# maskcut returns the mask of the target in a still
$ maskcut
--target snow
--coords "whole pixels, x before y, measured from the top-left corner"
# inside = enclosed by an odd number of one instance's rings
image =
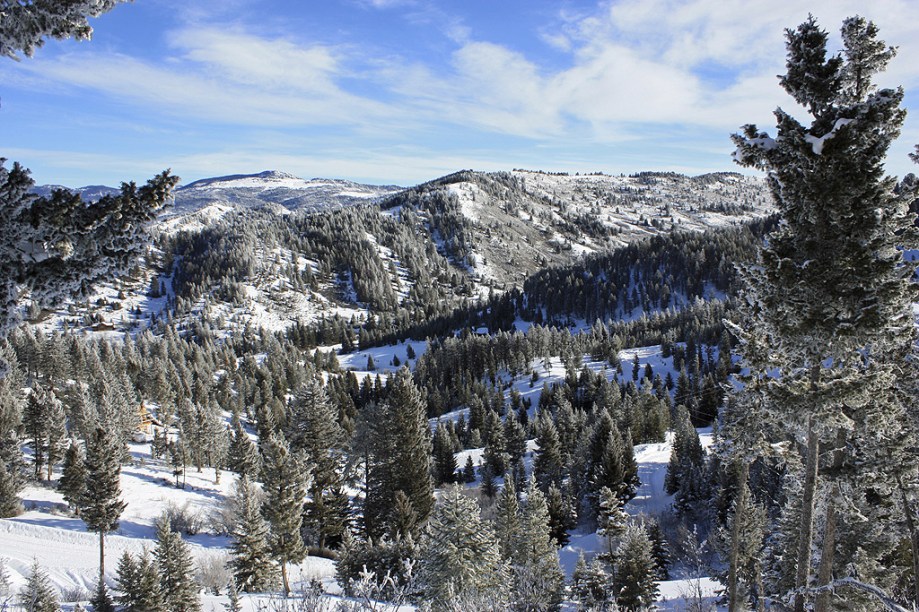
[[[80,588],[91,591],[98,578],[99,540],[97,533],[88,532],[80,519],[68,515],[63,497],[53,488],[32,483],[26,487],[22,496],[26,512],[14,518],[0,520],[0,557],[5,560],[14,592],[23,585],[34,559],[47,571],[52,583],[59,589]],[[185,489],[176,488],[171,468],[159,460],[151,459],[148,444],[130,444],[132,462],[121,469],[122,498],[127,504],[118,529],[105,537],[107,577],[113,578],[119,557],[126,551],[136,554],[155,545],[155,521],[167,506],[186,507],[191,514],[197,514],[205,524],[213,511],[218,508],[232,489],[235,475],[229,472],[221,473],[221,485],[214,484],[214,470],[205,468],[200,474],[191,466],[187,471]],[[183,536],[196,560],[227,555],[229,537],[200,533],[192,536]],[[310,578],[318,578],[330,589],[335,590],[333,562],[325,558],[307,557],[303,563],[291,567],[291,575],[295,580],[301,576],[308,582]],[[225,597],[205,596],[203,609],[207,610],[210,603],[225,601]],[[255,602],[250,602],[250,609],[255,610]]]
[[[832,129],[826,134],[820,137],[817,137],[810,134],[805,135],[804,140],[810,144],[815,155],[821,155],[826,142],[831,139],[836,135],[838,129],[852,122],[854,120],[850,119],[841,118],[836,120]]]

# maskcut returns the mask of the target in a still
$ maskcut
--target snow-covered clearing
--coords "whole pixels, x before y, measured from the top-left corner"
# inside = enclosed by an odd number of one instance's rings
[[[107,579],[112,583],[119,557],[126,551],[136,554],[155,546],[155,521],[167,507],[186,508],[188,515],[202,520],[202,533],[184,537],[198,563],[214,558],[222,564],[226,559],[230,538],[207,533],[210,522],[232,488],[236,476],[230,472],[222,472],[220,485],[214,483],[214,470],[206,469],[199,473],[191,466],[186,473],[184,489],[176,488],[171,468],[159,460],[151,460],[149,444],[131,444],[132,463],[121,468],[122,498],[127,504],[118,529],[105,537]],[[48,573],[53,584],[62,591],[73,592],[80,589],[91,592],[98,578],[99,540],[97,533],[87,532],[81,519],[69,515],[62,495],[52,487],[30,484],[23,492],[24,513],[14,518],[0,520],[0,558],[4,559],[14,592],[24,585],[32,564],[36,560]],[[332,560],[308,556],[304,562],[291,568],[290,574],[298,586],[317,577],[329,590],[337,591]],[[221,609],[226,597],[204,595],[203,610]],[[245,596],[248,601],[246,610],[255,610],[257,597]],[[55,473],[55,483],[61,474]]]

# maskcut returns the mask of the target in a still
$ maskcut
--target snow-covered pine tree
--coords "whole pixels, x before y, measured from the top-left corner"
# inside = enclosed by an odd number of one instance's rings
[[[611,580],[601,561],[595,558],[589,564],[585,559],[582,551],[576,563],[572,578],[572,588],[574,596],[583,609],[593,611],[609,611],[611,594],[609,586]]]
[[[238,516],[232,533],[233,541],[230,546],[231,556],[229,567],[233,570],[234,578],[233,582],[237,589],[244,591],[261,592],[270,590],[276,583],[278,568],[272,559],[269,544],[270,529],[262,514],[262,505],[258,497],[256,487],[244,474],[236,483],[234,495],[237,499]]]
[[[72,437],[70,443],[64,455],[62,474],[57,487],[66,502],[79,514],[80,502],[83,496],[86,486],[87,473],[84,454],[81,443]]]
[[[120,498],[121,443],[113,438],[109,431],[100,427],[95,432],[87,447],[86,456],[86,486],[79,503],[81,518],[89,530],[99,533],[100,551],[100,580],[104,575],[105,568],[104,539],[105,534],[117,528],[118,520],[127,505]]]
[[[45,570],[38,563],[36,558],[31,566],[28,577],[19,594],[19,604],[26,610],[30,612],[57,612],[60,608],[57,595]]]
[[[499,546],[494,533],[488,524],[482,520],[477,502],[466,495],[459,486],[450,486],[442,496],[427,525],[420,546],[418,579],[424,591],[425,599],[431,603],[434,610],[452,610],[458,600],[474,606],[466,609],[506,609],[508,569],[501,557]]]
[[[758,601],[762,598],[763,573],[762,562],[767,515],[765,509],[754,501],[747,481],[747,470],[742,468],[737,471],[741,480],[740,486],[729,514],[726,529],[730,539],[731,547],[728,556],[728,571],[727,590],[729,610],[753,608],[752,597],[756,597]]]
[[[285,595],[289,595],[291,591],[286,564],[299,562],[307,553],[301,536],[302,514],[310,472],[310,468],[299,454],[291,452],[287,443],[282,434],[273,434],[265,444],[264,449],[262,477],[266,497],[263,511],[270,525],[269,545],[272,555],[281,567],[282,581]]]
[[[904,406],[902,388],[913,375],[908,369],[915,331],[910,305],[914,295],[911,266],[904,266],[899,246],[912,241],[908,198],[894,192],[895,181],[884,175],[883,158],[905,119],[902,89],[875,90],[873,80],[895,53],[877,38],[877,27],[860,17],[848,18],[842,26],[843,54],[827,57],[827,35],[812,16],[796,29],[787,31],[787,74],[780,78],[783,88],[812,115],[807,126],[779,108],[775,139],[750,124],[734,137],[737,163],[764,170],[783,223],[762,250],[759,265],[746,270],[746,325],[732,327],[742,342],[743,358],[750,371],[744,395],[727,415],[727,431],[743,461],[750,461],[752,450],[778,450],[799,454],[805,470],[785,476],[804,481],[799,504],[801,529],[795,550],[779,551],[779,555],[795,557],[795,609],[803,612],[807,599],[803,591],[812,584],[815,513],[819,510],[824,524],[817,585],[853,571],[884,588],[894,576],[878,559],[904,536],[898,499],[897,482],[915,483],[917,460],[910,448],[916,434]],[[755,422],[762,441],[752,440],[737,422]],[[829,599],[820,597],[816,607],[827,610]]]
[[[565,577],[560,565],[557,546],[550,533],[549,514],[545,496],[537,485],[535,479],[531,477],[525,496],[526,500],[521,509],[519,534],[517,539],[516,556],[512,559],[513,585],[513,610],[556,610],[562,600]]]
[[[533,465],[533,472],[537,482],[542,490],[547,491],[550,483],[561,484],[564,473],[564,469],[561,446],[557,429],[548,410],[540,410],[536,427],[537,434],[536,441],[538,447]]]
[[[139,587],[139,579],[137,563],[129,551],[124,551],[119,560],[116,572],[116,581],[117,589],[119,593],[116,597],[117,603],[128,610],[135,610],[135,600]]]
[[[146,548],[139,557],[136,568],[137,576],[137,592],[134,598],[135,612],[169,612],[164,599],[164,595],[161,590],[159,573],[157,565]]]
[[[616,554],[617,558],[615,576],[617,589],[616,601],[623,610],[635,611],[648,609],[653,604],[658,592],[656,581],[657,569],[653,560],[651,543],[643,526],[639,524],[629,524],[626,529],[620,546]]]
[[[155,558],[160,582],[159,584],[165,606],[170,612],[196,612],[201,609],[200,588],[194,578],[194,563],[189,548],[180,535],[172,530],[167,517],[162,517],[158,520],[156,533],[157,539],[153,554]]]

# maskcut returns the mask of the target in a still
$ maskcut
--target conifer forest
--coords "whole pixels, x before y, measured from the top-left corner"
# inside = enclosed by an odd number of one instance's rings
[[[81,190],[35,184],[26,154],[0,162],[0,610],[174,612],[223,610],[260,612],[658,610],[914,611],[919,608],[919,372],[917,366],[919,179],[888,175],[885,162],[906,121],[905,89],[882,86],[899,56],[870,19],[853,15],[836,26],[810,17],[784,31],[785,72],[772,82],[795,103],[774,111],[774,126],[745,125],[722,138],[735,148],[723,171],[703,174],[460,170],[411,187],[301,178],[279,171],[214,177],[185,184],[169,169],[138,185]],[[0,1],[0,61],[28,64],[49,40],[87,38],[119,0]]]

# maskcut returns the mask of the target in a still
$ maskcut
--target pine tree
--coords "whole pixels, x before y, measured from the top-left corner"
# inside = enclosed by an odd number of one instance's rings
[[[419,575],[419,581],[423,587],[426,600],[432,602],[434,610],[453,610],[457,601],[488,603],[495,609],[503,609],[506,602],[507,567],[501,559],[500,550],[493,531],[481,518],[478,504],[463,493],[462,489],[451,485],[443,495],[428,524],[421,545]]]
[[[164,595],[160,586],[160,579],[157,565],[151,557],[149,552],[145,549],[141,555],[137,564],[137,592],[134,598],[134,602],[137,612],[169,612],[164,599]]]
[[[104,579],[101,575],[97,583],[96,588],[90,600],[91,609],[95,612],[115,612],[115,607]]]
[[[140,188],[132,183],[123,185],[120,195],[104,197],[90,206],[68,190],[57,190],[48,198],[38,197],[30,192],[34,184],[27,169],[15,162],[9,170],[0,163],[0,225],[6,229],[0,237],[0,296],[0,336],[5,336],[22,318],[24,305],[19,301],[26,295],[34,307],[47,307],[60,303],[68,295],[77,295],[102,278],[111,278],[128,269],[147,242],[150,227],[178,180],[165,171]],[[0,54],[10,55],[10,29],[18,32],[22,24],[5,17],[0,27]],[[34,2],[14,7],[30,11]]]
[[[72,438],[64,457],[62,474],[57,486],[65,501],[79,514],[79,509],[86,487],[87,472],[85,463],[85,459],[81,444]]]
[[[120,477],[121,444],[112,438],[111,434],[103,428],[97,428],[92,439],[88,445],[86,455],[86,487],[79,503],[81,517],[89,530],[99,533],[100,549],[100,576],[104,576],[105,561],[104,548],[104,535],[117,528],[119,518],[127,504],[121,500]]]
[[[415,385],[407,368],[402,368],[391,380],[388,386],[388,397],[379,408],[370,447],[371,458],[367,471],[367,482],[364,509],[365,528],[371,537],[378,538],[392,529],[392,510],[397,491],[403,491],[411,502],[417,521],[412,530],[417,531],[430,514],[434,503],[430,464],[431,438],[426,416],[426,410],[420,393]]]
[[[239,514],[236,524],[232,532],[233,541],[230,546],[231,558],[229,565],[234,574],[233,584],[242,591],[261,592],[270,590],[276,583],[277,567],[272,560],[269,545],[270,528],[262,515],[262,505],[258,498],[256,488],[246,476],[242,476],[236,483],[234,495],[238,501],[237,505]]]
[[[19,603],[26,610],[30,612],[58,612],[59,608],[58,598],[45,570],[34,559],[25,585],[19,593]]]
[[[457,468],[456,459],[453,450],[453,443],[449,433],[443,423],[438,423],[433,440],[433,448],[434,478],[436,485],[454,482]]]
[[[533,472],[538,483],[543,490],[547,491],[550,483],[561,484],[564,470],[561,447],[557,430],[548,411],[541,411],[538,418],[536,440],[538,447],[533,466]]]
[[[53,466],[61,457],[63,447],[62,442],[66,433],[65,424],[65,416],[62,403],[57,399],[53,391],[36,385],[31,392],[25,409],[23,413],[23,424],[26,434],[31,439],[36,480],[41,477],[42,468],[47,466],[47,479],[50,480]]]
[[[171,612],[198,612],[201,608],[199,587],[194,579],[194,564],[189,548],[178,533],[172,531],[167,518],[163,517],[157,523],[157,540],[154,552],[163,600],[166,608]]]
[[[263,486],[266,497],[263,511],[270,525],[269,547],[273,557],[280,565],[285,596],[291,592],[287,571],[287,564],[301,561],[306,553],[301,533],[303,515],[302,510],[305,499],[309,469],[299,455],[291,452],[285,439],[280,435],[272,435],[265,445],[265,455],[263,459]]]
[[[23,385],[22,374],[19,369],[16,355],[9,346],[0,346],[0,518],[7,518],[19,514],[22,508],[18,495],[24,483],[23,464],[23,456],[19,434],[22,416],[22,396],[21,389]]]
[[[516,558],[520,526],[519,505],[513,479],[510,474],[506,474],[503,487],[497,501],[495,520],[495,529],[502,558],[509,561]]]
[[[763,595],[759,590],[762,584],[762,568],[761,564],[767,517],[765,508],[755,503],[746,480],[747,470],[739,470],[742,481],[728,517],[726,529],[730,539],[730,550],[728,556],[729,570],[727,584],[727,593],[731,610],[751,606],[751,597],[755,594],[758,599]]]
[[[517,555],[512,564],[514,575],[514,608],[520,610],[544,609],[549,610],[557,609],[562,600],[564,581],[564,574],[560,566],[556,544],[550,533],[549,516],[546,498],[536,484],[535,479],[531,478],[526,493],[526,501],[522,508],[519,535],[516,549]]]
[[[652,555],[651,543],[643,527],[632,523],[627,527],[617,554],[615,580],[618,587],[617,602],[624,610],[645,610],[652,605],[657,595],[656,576],[657,572]]]
[[[572,589],[576,599],[584,610],[609,610],[610,592],[609,586],[610,578],[602,563],[597,558],[587,564],[582,551],[579,555],[572,577]]]
[[[287,425],[288,437],[293,451],[302,451],[307,462],[312,468],[312,476],[309,487],[309,499],[304,508],[304,531],[314,535],[316,546],[326,548],[328,536],[337,537],[341,535],[328,528],[341,517],[333,517],[333,491],[341,485],[343,459],[344,432],[338,423],[336,414],[326,390],[317,375],[303,384],[290,404]]]
[[[834,573],[858,571],[862,579],[885,583],[879,560],[903,534],[894,514],[898,477],[916,471],[912,441],[916,434],[904,406],[905,387],[913,376],[909,363],[914,335],[910,266],[903,265],[898,245],[911,240],[907,198],[894,192],[894,181],[883,174],[884,154],[904,123],[903,89],[875,91],[872,79],[893,56],[893,49],[876,39],[877,27],[858,16],[843,23],[843,55],[827,56],[827,35],[812,16],[795,30],[787,30],[787,73],[781,79],[782,87],[811,114],[809,127],[778,109],[776,139],[748,124],[734,139],[738,163],[767,170],[769,185],[783,222],[762,250],[759,264],[746,270],[745,327],[734,326],[749,373],[741,397],[727,417],[726,431],[742,461],[783,448],[798,454],[804,467],[799,508],[801,529],[794,549],[779,551],[784,558],[794,557],[794,587],[800,591],[811,583],[818,490],[828,490],[828,498],[820,504],[824,526],[817,585],[828,583]],[[795,610],[804,611],[807,599],[801,591],[795,598]],[[821,595],[816,608],[828,610],[829,600]]]
[[[130,610],[135,610],[135,599],[137,595],[139,587],[139,579],[137,563],[132,555],[127,550],[120,557],[116,572],[116,583],[119,594],[116,598],[119,605]]]
[[[259,472],[259,457],[257,448],[246,432],[236,412],[231,419],[231,438],[228,450],[228,468],[240,476],[256,477]]]

